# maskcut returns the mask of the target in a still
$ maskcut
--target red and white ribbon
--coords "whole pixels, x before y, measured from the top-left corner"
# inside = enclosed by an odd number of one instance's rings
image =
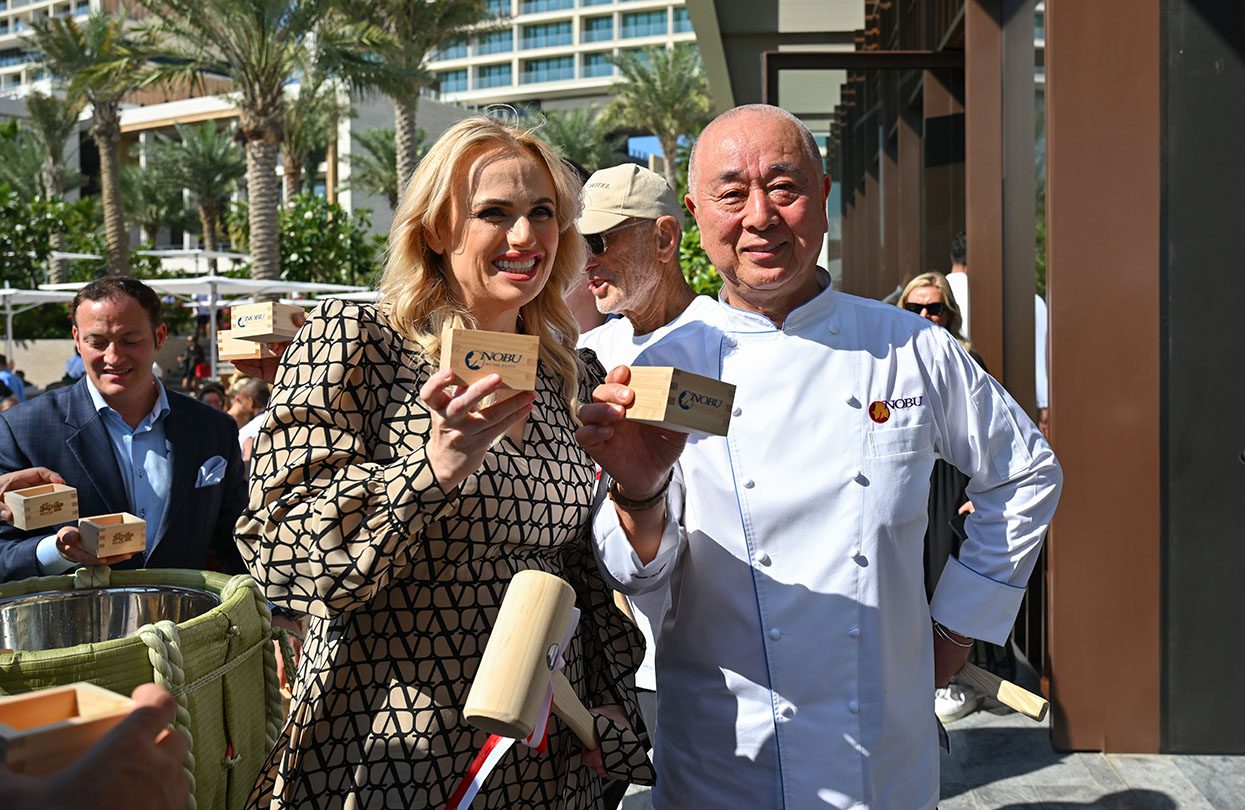
[[[552,708],[553,688],[550,682],[536,723],[531,734],[521,741],[493,734],[487,740],[469,767],[467,772],[445,805],[445,810],[467,810],[491,773],[515,742],[520,742],[542,754],[546,750],[548,721]],[[559,652],[552,669],[561,670],[565,665],[563,654],[568,648],[580,618],[580,611],[573,607],[568,623],[558,648]]]

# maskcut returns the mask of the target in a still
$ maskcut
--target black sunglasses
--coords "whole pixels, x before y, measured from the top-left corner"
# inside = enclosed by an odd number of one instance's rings
[[[585,234],[584,237],[592,254],[598,256],[603,255],[608,249],[608,245],[606,239],[607,235],[621,231],[634,226],[649,222],[652,220],[640,219],[631,222],[622,224],[601,232],[592,234]]]
[[[945,308],[945,304],[941,302],[937,302],[924,304],[908,302],[903,307],[908,311],[919,315],[923,311],[927,312],[930,316],[939,316],[943,314]]]

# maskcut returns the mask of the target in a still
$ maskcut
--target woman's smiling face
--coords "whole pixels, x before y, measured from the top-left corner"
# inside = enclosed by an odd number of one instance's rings
[[[448,283],[453,293],[478,320],[480,328],[496,331],[515,331],[519,309],[534,299],[547,283],[558,247],[557,197],[553,179],[543,161],[527,152],[506,148],[487,151],[473,161],[455,196],[449,231],[444,240],[429,233],[428,245],[446,259]]]

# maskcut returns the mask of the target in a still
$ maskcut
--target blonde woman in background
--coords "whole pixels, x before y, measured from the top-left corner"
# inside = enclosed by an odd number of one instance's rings
[[[238,539],[251,571],[275,604],[313,617],[296,683],[291,720],[253,797],[254,806],[293,807],[444,808],[488,736],[466,724],[460,713],[507,584],[517,571],[537,568],[572,582],[583,615],[566,657],[566,675],[585,704],[597,712],[600,756],[587,756],[572,733],[553,717],[546,754],[518,744],[505,754],[472,807],[601,808],[602,773],[652,779],[640,740],[626,726],[640,729],[632,679],[641,654],[639,636],[614,607],[586,538],[594,489],[594,466],[575,442],[576,406],[604,376],[598,363],[575,352],[577,329],[562,296],[584,265],[584,242],[573,226],[578,212],[579,183],[551,149],[530,133],[479,117],[449,129],[420,163],[395,214],[377,306],[329,300],[310,316],[284,356],[255,452],[248,507],[238,524]],[[505,395],[496,374],[465,387],[453,387],[451,372],[439,371],[440,333],[446,325],[539,335],[541,358],[536,391]]]
[[[948,558],[958,553],[962,538],[964,516],[974,508],[965,491],[969,478],[953,466],[939,458],[932,469],[929,502],[929,519],[925,539],[925,566],[927,597],[931,598]],[[962,334],[962,314],[946,276],[939,272],[929,272],[918,276],[906,285],[898,302],[899,306],[947,329],[985,371],[985,362]],[[984,696],[969,686],[953,680],[946,688],[935,689],[935,711],[941,722],[948,723],[972,713],[982,706]],[[983,641],[976,641],[969,659],[973,662],[1011,681],[1016,678],[1016,659],[1010,641],[1003,648]]]

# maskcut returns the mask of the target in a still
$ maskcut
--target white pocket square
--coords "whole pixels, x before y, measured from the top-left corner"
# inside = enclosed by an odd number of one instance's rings
[[[198,488],[212,486],[219,484],[223,481],[227,467],[227,460],[220,455],[216,455],[205,461],[198,471],[195,487]]]

